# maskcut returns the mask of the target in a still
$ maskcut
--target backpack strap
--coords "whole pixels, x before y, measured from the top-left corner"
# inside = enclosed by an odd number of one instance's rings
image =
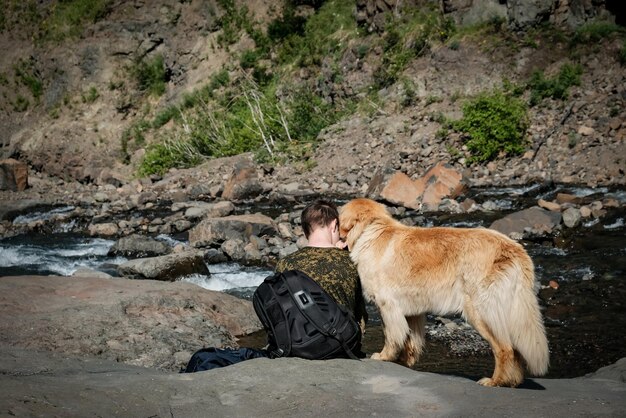
[[[277,294],[276,290],[273,285],[268,287],[272,293],[274,301],[281,301],[281,309],[272,310],[273,315],[279,317],[269,321],[272,328],[272,331],[276,347],[271,347],[270,357],[276,358],[290,355],[291,349],[291,335],[289,325],[284,311],[288,309],[295,303],[291,298],[285,298],[284,296]],[[273,282],[282,282],[288,289],[287,281],[283,273],[273,276]]]
[[[283,279],[295,303],[304,316],[314,325],[319,332],[326,336],[337,340],[351,359],[360,360],[347,345],[340,332],[326,319],[327,317],[321,310],[319,306],[311,300],[306,300],[310,297],[303,292],[294,292],[289,283],[288,279],[283,275]],[[323,288],[307,275],[297,270],[291,270],[283,273],[288,274],[299,275],[304,277],[313,283],[332,300],[334,300]],[[345,310],[338,304],[339,309]],[[351,314],[347,312],[349,316]]]

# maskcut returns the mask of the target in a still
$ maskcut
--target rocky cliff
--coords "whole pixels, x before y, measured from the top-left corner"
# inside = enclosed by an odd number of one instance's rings
[[[285,159],[273,159],[277,182],[298,178],[333,176],[326,183],[349,181],[361,191],[377,169],[400,169],[412,176],[422,174],[437,161],[450,162],[465,170],[477,185],[489,183],[495,176],[520,182],[542,180],[593,184],[624,183],[625,96],[625,71],[618,58],[624,47],[622,34],[588,40],[573,48],[567,37],[587,22],[623,23],[623,4],[612,0],[531,1],[372,1],[356,0],[353,19],[374,32],[340,46],[338,58],[326,57],[281,75],[277,94],[280,99],[282,82],[305,84],[329,104],[348,99],[358,108],[324,130],[318,138],[319,146],[299,148]],[[280,21],[282,10],[259,1],[245,2],[246,20],[240,26],[254,23],[253,30],[233,30],[234,2],[205,0],[184,1],[130,2],[100,0],[91,2],[97,13],[74,21],[66,9],[81,2],[12,2],[2,11],[0,45],[4,51],[0,66],[0,156],[14,157],[28,164],[33,173],[86,183],[121,185],[135,175],[148,146],[185,134],[192,116],[183,112],[189,100],[220,72],[227,71],[231,79],[241,73],[247,51],[259,51],[259,40],[251,39],[270,23]],[[527,154],[496,159],[492,164],[469,164],[463,137],[454,133],[445,136],[446,121],[460,117],[464,100],[508,82],[526,83],[535,70],[554,77],[564,65],[573,62],[582,65],[581,85],[572,87],[566,100],[550,100],[530,110]],[[380,74],[398,63],[388,59],[389,38],[383,23],[389,16],[406,14],[410,7],[439,11],[442,22],[453,22],[456,36],[432,40],[410,60],[403,60],[400,72],[380,82]],[[296,15],[305,19],[323,10],[304,5],[297,8]],[[272,49],[260,68],[267,72],[275,63],[276,54]],[[403,48],[414,48],[417,40],[409,37]],[[487,24],[496,29],[466,31]],[[149,78],[156,71],[156,84]]]

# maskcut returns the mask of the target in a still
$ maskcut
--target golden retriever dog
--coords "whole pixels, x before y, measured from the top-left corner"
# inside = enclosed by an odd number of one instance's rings
[[[385,343],[381,352],[373,354],[370,358],[387,361],[399,361],[410,367],[418,360],[423,347],[427,312],[439,315],[460,313],[491,346],[495,359],[495,369],[492,377],[484,377],[477,382],[485,386],[517,386],[524,381],[523,364],[533,376],[546,374],[549,362],[548,344],[537,298],[533,263],[522,246],[499,232],[485,228],[415,227],[407,226],[392,218],[384,205],[368,199],[354,199],[340,209],[340,235],[346,242],[359,273],[365,298],[375,303],[380,311],[384,327]]]

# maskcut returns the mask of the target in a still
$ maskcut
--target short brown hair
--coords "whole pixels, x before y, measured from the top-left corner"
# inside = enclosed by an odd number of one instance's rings
[[[328,226],[331,222],[335,220],[338,222],[339,214],[336,205],[331,202],[324,200],[316,200],[304,209],[301,215],[301,222],[304,234],[308,238],[314,227],[323,227]]]

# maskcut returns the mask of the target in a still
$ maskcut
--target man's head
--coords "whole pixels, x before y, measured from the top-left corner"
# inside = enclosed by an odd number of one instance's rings
[[[338,231],[339,214],[336,206],[331,202],[323,200],[316,200],[316,201],[308,205],[303,211],[301,215],[301,222],[305,237],[309,238],[313,230],[330,226]]]

